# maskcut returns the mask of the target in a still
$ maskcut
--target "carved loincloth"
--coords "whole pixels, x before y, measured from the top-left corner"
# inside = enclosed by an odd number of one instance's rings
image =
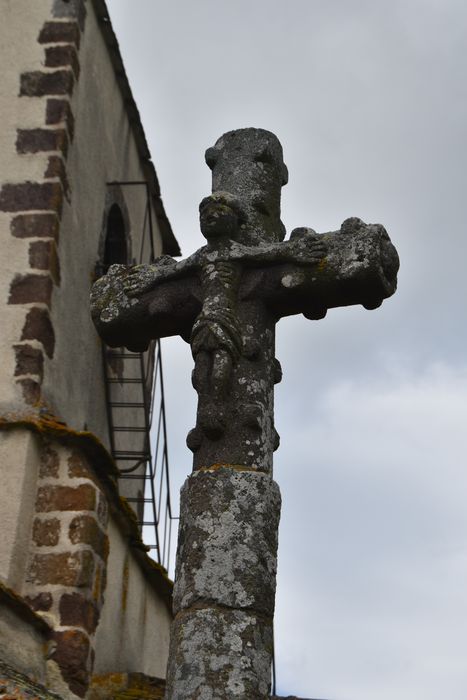
[[[214,352],[217,350],[223,349],[227,351],[231,357],[233,362],[237,362],[241,354],[242,348],[242,342],[241,333],[238,322],[234,315],[225,311],[217,310],[216,312],[206,313],[201,313],[196,320],[192,330],[190,341],[193,358],[201,351]]]

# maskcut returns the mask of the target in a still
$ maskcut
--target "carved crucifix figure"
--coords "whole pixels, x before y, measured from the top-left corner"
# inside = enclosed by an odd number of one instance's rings
[[[181,517],[174,598],[174,620],[168,674],[167,698],[266,698],[269,694],[272,618],[274,606],[277,536],[280,506],[278,487],[272,480],[272,456],[279,443],[273,416],[273,387],[281,378],[281,369],[274,352],[275,325],[282,316],[301,313],[310,319],[321,319],[331,307],[354,304],[375,308],[395,291],[399,257],[382,225],[366,225],[358,218],[347,219],[338,232],[319,234],[308,228],[295,229],[286,242],[280,215],[280,189],[288,181],[280,144],[272,133],[254,128],[226,133],[205,155],[213,174],[213,194],[200,203],[200,222],[207,244],[181,263],[164,256],[150,265],[132,267],[114,266],[92,289],[92,315],[99,332],[108,344],[142,351],[152,338],[178,334],[190,343],[194,360],[193,385],[198,394],[197,423],[186,440],[194,456],[194,470],[182,490]]]

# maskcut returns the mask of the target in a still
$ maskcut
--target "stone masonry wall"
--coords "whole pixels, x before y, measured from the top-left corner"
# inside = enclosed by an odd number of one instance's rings
[[[19,394],[16,398],[27,405],[36,405],[40,402],[45,358],[53,359],[55,346],[55,335],[50,316],[54,286],[60,286],[60,266],[57,251],[60,233],[60,222],[64,202],[70,194],[66,171],[67,156],[74,132],[74,121],[71,105],[71,98],[79,73],[78,53],[86,14],[84,1],[78,0],[68,4],[66,13],[61,6],[68,3],[56,2],[54,8],[57,18],[44,22],[36,39],[43,50],[43,69],[26,71],[20,73],[18,89],[19,100],[24,101],[25,113],[38,114],[38,104],[43,105],[42,116],[33,127],[17,129],[15,147],[17,154],[29,168],[32,177],[18,181],[5,182],[0,192],[0,212],[9,215],[10,236],[18,240],[9,289],[7,303],[17,309],[16,322],[19,331],[13,346],[15,360],[14,375]]]
[[[91,324],[87,301],[103,232],[110,180],[150,180],[150,156],[134,133],[138,115],[134,101],[123,95],[114,63],[117,51],[100,32],[105,18],[105,3],[97,0],[15,0],[2,5],[4,41],[0,42],[0,59],[6,70],[0,86],[0,111],[3,119],[0,134],[0,231],[3,253],[0,263],[0,322],[2,326],[0,380],[0,468],[8,487],[0,495],[0,524],[8,528],[0,548],[0,582],[8,585],[51,625],[52,643],[47,653],[48,686],[65,698],[84,697],[93,671],[97,628],[106,604],[106,620],[112,621],[114,598],[105,595],[110,531],[114,533],[112,557],[124,550],[128,561],[130,583],[147,601],[147,638],[159,657],[146,653],[143,670],[133,659],[137,655],[128,645],[106,654],[101,662],[112,670],[160,672],[167,656],[171,584],[163,570],[148,557],[131,509],[118,496],[115,467],[109,453],[100,343]],[[145,187],[132,194],[123,193],[130,223],[128,234],[135,250],[139,250],[147,200]],[[156,255],[164,252],[157,216],[165,216],[157,191],[152,194]],[[99,644],[104,653],[110,623],[101,626]]]
[[[107,502],[83,454],[79,450],[43,439],[30,557],[24,590],[26,599],[34,610],[42,613],[53,628],[54,648],[50,656],[51,662],[57,664],[68,688],[77,696],[83,697],[87,690],[93,665],[93,638],[99,619],[106,583],[106,564],[109,546],[106,531],[108,515]]]

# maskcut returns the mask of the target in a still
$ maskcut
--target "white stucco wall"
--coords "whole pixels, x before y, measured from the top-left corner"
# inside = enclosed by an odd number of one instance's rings
[[[107,182],[143,180],[144,176],[128,117],[109,56],[90,3],[88,3],[88,14],[80,51],[81,77],[76,86],[72,101],[72,107],[75,117],[75,137],[68,156],[67,167],[71,190],[71,202],[64,205],[59,251],[61,270],[61,287],[54,290],[52,310],[53,324],[58,329],[55,356],[46,366],[44,392],[64,419],[75,428],[81,429],[86,426],[108,444],[100,343],[89,316],[89,291],[98,255],[99,238],[102,234]],[[133,257],[137,257],[143,228],[146,199],[144,187],[126,187],[122,189],[130,220]],[[153,216],[157,253],[161,253],[161,241],[154,212]]]
[[[168,652],[170,616],[166,607],[148,583],[140,567],[134,559],[125,540],[114,523],[110,520],[108,533],[110,548],[108,562],[107,585],[100,621],[96,632],[95,645],[96,658],[94,671],[96,675],[110,673],[140,672],[165,679]]]
[[[10,606],[6,605],[0,599],[0,659],[26,675],[33,681],[42,684],[46,683],[46,652],[47,642],[42,634],[30,624],[24,621]]]
[[[22,430],[0,431],[0,471],[2,479],[0,498],[1,535],[0,540],[0,579],[9,587],[21,593],[28,556],[34,510],[39,459],[39,452],[36,436],[29,431]]]
[[[42,180],[46,165],[45,154],[20,156],[16,152],[16,130],[36,127],[44,122],[44,101],[39,98],[19,98],[20,73],[31,70],[41,70],[43,63],[43,47],[38,44],[37,38],[44,21],[50,11],[50,0],[0,0],[1,33],[0,48],[0,63],[2,70],[0,85],[0,111],[1,117],[0,140],[0,185],[30,180]],[[12,346],[20,337],[25,317],[25,310],[21,307],[8,305],[10,283],[15,273],[23,273],[29,267],[28,258],[29,241],[13,238],[10,233],[11,214],[0,213],[0,237],[2,248],[0,259],[0,324],[2,331],[0,338],[0,351],[2,359],[0,366],[0,413],[3,408],[10,409],[18,394],[13,378],[15,362]]]
[[[103,232],[107,190],[106,183],[110,181],[144,180],[144,174],[124,103],[91,2],[86,2],[87,18],[79,55],[81,71],[71,102],[75,120],[75,137],[70,146],[66,165],[71,197],[64,201],[60,232],[59,253],[61,281],[53,290],[51,315],[56,341],[53,359],[45,357],[43,395],[48,408],[75,430],[89,429],[109,446],[100,341],[91,323],[89,312],[89,292],[98,255],[99,241]],[[96,673],[135,671],[164,677],[168,648],[170,614],[134,558],[126,540],[112,521],[109,527],[110,549],[106,596],[96,640]],[[44,128],[47,97],[19,97],[20,73],[44,69],[44,47],[36,41],[44,22],[52,20],[53,0],[0,0],[1,29],[0,54],[3,70],[0,86],[0,111],[2,118],[0,133],[0,183],[43,182],[49,154],[18,155],[15,146],[17,129]],[[11,432],[0,432],[0,472],[3,478],[0,493],[0,579],[20,594],[29,550],[39,459],[36,437],[27,430],[16,430]],[[9,231],[13,215],[0,212],[0,233],[2,244],[0,263],[0,321],[2,328],[0,343],[0,415],[21,409],[16,381],[13,345],[20,340],[28,305],[8,305],[10,285],[15,274],[29,273],[29,239],[14,238]],[[130,224],[133,257],[138,258],[146,204],[146,190],[140,187],[122,189]],[[163,251],[154,210],[152,215],[157,255]]]

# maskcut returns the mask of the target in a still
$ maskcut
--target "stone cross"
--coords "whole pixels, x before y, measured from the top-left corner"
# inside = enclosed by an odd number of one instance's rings
[[[395,291],[399,257],[382,225],[367,225],[357,218],[346,219],[338,232],[319,234],[307,227],[293,230],[287,242],[280,216],[280,192],[288,177],[279,141],[272,133],[257,129],[242,129],[224,134],[205,155],[213,176],[213,193],[200,203],[200,225],[207,244],[180,263],[165,255],[152,264],[131,267],[116,265],[93,286],[91,307],[94,322],[105,343],[138,351],[145,350],[151,339],[180,334],[190,344],[194,360],[192,380],[198,395],[197,420],[186,441],[193,454],[193,473],[183,485],[174,595],[174,613],[167,681],[167,699],[208,698],[269,698],[272,647],[272,624],[275,594],[277,538],[280,509],[280,492],[272,477],[272,457],[279,444],[273,413],[273,388],[283,375],[274,351],[275,325],[282,316],[301,313],[308,319],[322,319],[330,307],[358,304],[373,310]]]

